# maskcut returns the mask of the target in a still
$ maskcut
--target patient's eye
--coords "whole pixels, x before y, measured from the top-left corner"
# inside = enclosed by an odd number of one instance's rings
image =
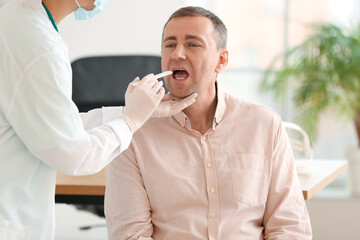
[[[200,45],[196,43],[189,43],[188,46],[193,47],[200,47]]]
[[[165,48],[174,48],[176,45],[177,44],[171,43],[167,44],[165,44]]]

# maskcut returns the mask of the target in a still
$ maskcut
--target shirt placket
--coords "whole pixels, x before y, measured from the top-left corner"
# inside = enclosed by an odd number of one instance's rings
[[[205,174],[207,191],[209,204],[208,211],[208,235],[210,240],[218,240],[218,234],[219,212],[219,194],[217,182],[216,169],[213,152],[211,146],[210,140],[210,136],[206,133],[201,136],[201,147],[203,155],[203,162],[205,170]]]

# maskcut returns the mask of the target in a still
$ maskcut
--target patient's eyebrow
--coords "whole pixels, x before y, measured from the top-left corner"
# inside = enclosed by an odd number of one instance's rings
[[[186,35],[185,38],[185,40],[193,39],[198,40],[202,42],[205,42],[204,39],[199,36],[195,35]],[[163,41],[164,42],[171,40],[175,40],[175,41],[177,40],[176,36],[170,36],[166,37]]]
[[[199,37],[201,36],[193,35],[186,35],[185,38],[186,40],[191,39],[200,40],[198,41],[204,42],[203,38]]]
[[[176,40],[176,37],[174,36],[168,36],[170,37],[166,37],[163,41],[164,42],[171,40]]]

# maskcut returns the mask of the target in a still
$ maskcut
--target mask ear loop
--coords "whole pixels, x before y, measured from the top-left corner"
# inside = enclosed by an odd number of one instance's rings
[[[75,0],[75,1],[79,8],[81,8],[81,7],[77,0]]]

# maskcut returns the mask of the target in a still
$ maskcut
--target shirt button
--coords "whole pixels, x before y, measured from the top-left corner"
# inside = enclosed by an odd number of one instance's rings
[[[211,162],[208,162],[207,165],[208,168],[211,168],[213,166]]]
[[[201,137],[203,141],[206,141],[207,140],[207,136],[206,135]]]
[[[216,216],[216,214],[215,213],[211,213],[210,217],[213,218],[217,217]]]
[[[106,222],[109,222],[110,219],[107,215],[106,218]]]
[[[210,191],[213,193],[217,190],[213,187],[209,189],[211,190]]]

